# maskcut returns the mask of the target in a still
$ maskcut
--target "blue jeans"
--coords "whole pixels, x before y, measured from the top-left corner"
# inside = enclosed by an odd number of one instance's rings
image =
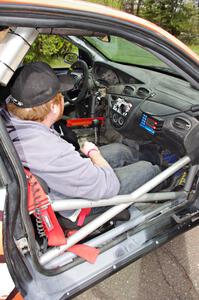
[[[129,194],[148,181],[158,174],[161,171],[157,165],[153,165],[147,161],[138,161],[139,154],[136,149],[123,144],[117,143],[110,144],[100,147],[100,151],[103,157],[104,157],[114,170],[120,182],[120,189],[119,194]]]

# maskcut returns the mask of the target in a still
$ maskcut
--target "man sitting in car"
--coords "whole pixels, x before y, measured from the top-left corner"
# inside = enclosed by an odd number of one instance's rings
[[[67,90],[67,81],[64,85],[59,79],[50,66],[45,63],[39,62],[34,62],[26,65],[20,69],[11,88],[11,93],[7,106],[7,110],[2,111],[7,127],[8,131],[23,165],[25,167],[29,168],[32,173],[42,178],[46,182],[50,189],[50,197],[57,200],[69,197],[76,198],[84,198],[93,200],[112,197],[118,194],[127,194],[133,191],[159,173],[159,167],[146,161],[139,161],[135,162],[135,156],[132,150],[127,146],[122,144],[116,143],[105,146],[99,148],[91,142],[86,142],[80,150],[87,158],[83,158],[73,145],[61,138],[58,132],[54,130],[53,124],[62,118],[64,109],[64,99],[60,91]],[[61,212],[66,217],[70,217],[72,212]]]

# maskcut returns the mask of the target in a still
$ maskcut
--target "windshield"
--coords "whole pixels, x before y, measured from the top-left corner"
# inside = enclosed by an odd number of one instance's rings
[[[128,64],[146,66],[154,68],[167,68],[169,67],[154,55],[148,51],[134,43],[119,37],[114,36],[110,36],[108,40],[95,37],[86,37],[85,39],[94,47],[100,52],[107,58],[115,62]]]

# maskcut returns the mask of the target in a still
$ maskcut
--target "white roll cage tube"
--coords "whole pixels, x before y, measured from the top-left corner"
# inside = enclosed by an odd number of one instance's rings
[[[52,202],[52,206],[53,210],[57,212],[76,209],[87,208],[101,207],[108,206],[114,206],[120,204],[126,203],[130,203],[143,202],[143,203],[148,202],[155,202],[155,201],[159,202],[169,200],[174,200],[178,198],[186,195],[186,192],[182,191],[178,191],[180,192],[167,192],[151,193],[147,193],[135,200],[132,194],[126,195],[121,195],[113,197],[113,198],[97,200],[95,201],[80,199],[69,199],[57,200]]]
[[[131,205],[135,202],[139,202],[139,197],[143,203],[143,199],[148,197],[146,194],[176,172],[191,162],[191,160],[188,156],[184,156],[184,157],[180,159],[172,165],[166,169],[149,181],[140,187],[129,195],[121,196],[114,197],[110,199],[112,206],[116,198],[116,205],[119,197],[121,201],[123,196],[126,201],[128,196],[129,198],[128,203],[124,203],[114,206],[108,210],[103,213],[88,224],[83,227],[74,234],[67,239],[67,244],[62,246],[53,248],[39,258],[40,264],[45,265],[53,259],[62,254],[69,248],[74,245],[87,236],[95,230],[110,220],[119,213]],[[86,199],[88,206],[90,202],[90,206],[86,207],[93,207],[95,201],[88,201]],[[75,207],[75,201],[73,201],[73,208],[71,204],[69,209],[76,208],[79,206],[77,204]],[[83,207],[82,205],[81,208],[84,208],[86,203],[85,202]],[[64,211],[66,207],[64,203]],[[170,195],[174,197],[173,193]],[[55,208],[57,204],[54,203]],[[103,200],[97,200],[100,201],[105,201]],[[168,198],[168,193],[166,193]],[[194,170],[196,171],[196,167]],[[99,206],[105,206],[104,205]]]

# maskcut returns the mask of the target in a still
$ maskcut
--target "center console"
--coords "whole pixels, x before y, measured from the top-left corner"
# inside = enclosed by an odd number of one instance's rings
[[[122,127],[125,123],[130,112],[132,108],[132,104],[128,102],[124,99],[120,97],[118,97],[114,102],[111,108],[110,109],[110,118],[114,127],[118,128]]]

